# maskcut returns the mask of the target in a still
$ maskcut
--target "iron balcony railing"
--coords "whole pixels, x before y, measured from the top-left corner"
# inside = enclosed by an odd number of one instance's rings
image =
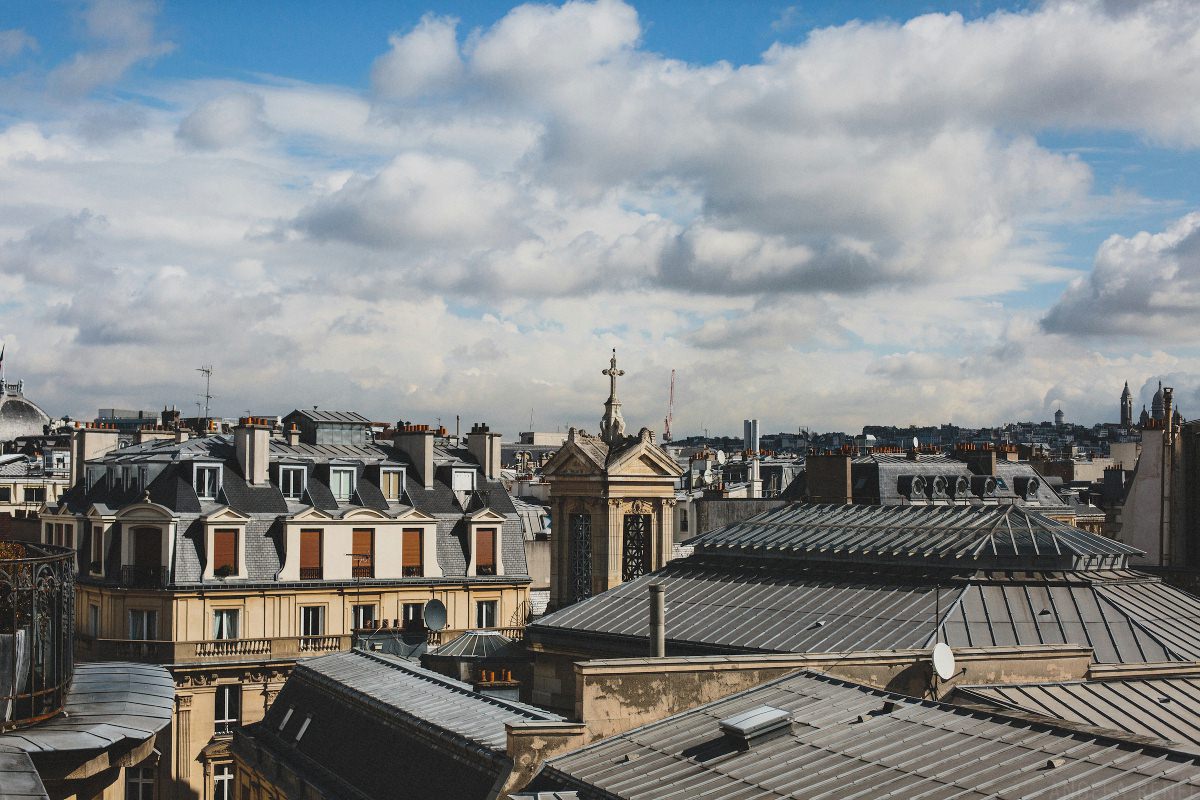
[[[9,730],[54,716],[62,710],[73,673],[74,595],[74,552],[66,547],[0,540],[0,731]]]
[[[169,570],[162,566],[125,565],[121,566],[121,582],[123,586],[134,588],[161,588],[168,585]]]

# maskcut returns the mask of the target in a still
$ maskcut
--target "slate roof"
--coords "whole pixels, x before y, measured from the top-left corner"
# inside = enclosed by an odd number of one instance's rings
[[[262,722],[243,729],[235,739],[234,750],[242,753],[247,740],[267,749],[310,782],[336,797],[394,798],[400,786],[409,798],[484,798],[512,766],[506,755],[506,722],[561,721],[559,717],[533,707],[476,693],[467,685],[393,656],[352,650],[299,662]]]
[[[1158,740],[1164,746],[1183,749],[1200,755],[1200,675],[1163,678],[1098,680],[1031,684],[960,686],[954,689],[954,702],[986,705],[1001,709],[1019,711]]]
[[[1033,800],[1078,796],[1091,799],[1200,797],[1200,763],[1179,753],[1048,725],[1014,721],[986,713],[891,694],[811,672],[801,672],[548,760],[527,791],[578,791],[582,797],[639,800],[715,800],[793,798],[809,800],[849,800],[886,797],[909,798],[1019,798]],[[742,748],[720,730],[719,722],[764,705],[789,713],[791,724]]]
[[[49,796],[32,761],[26,752],[17,748],[0,744],[0,800],[49,800]]]
[[[290,417],[297,414],[315,422],[327,422],[361,424],[370,424],[371,420],[356,412],[342,411],[331,411],[315,409],[310,410],[304,409],[297,409],[286,416]]]
[[[664,586],[667,609],[666,631],[668,652],[675,655],[751,652],[834,652],[926,647],[935,640],[935,625],[943,641],[955,646],[1070,644],[1092,647],[1099,663],[1200,660],[1200,600],[1149,575],[1123,568],[1123,545],[1045,520],[1020,509],[916,508],[849,506],[792,506],[761,514],[757,525],[738,523],[696,538],[694,555],[538,619],[527,626],[527,640],[598,655],[643,654],[648,633],[647,586],[655,582]],[[986,557],[979,568],[970,566],[981,545],[989,553],[1005,548],[1029,558],[1021,569],[998,568]],[[996,534],[997,514],[1046,526],[1023,538]],[[871,525],[767,525],[761,521],[809,519],[870,520]],[[1109,562],[1108,568],[1060,569],[1062,552],[1074,552],[1073,563]],[[895,530],[884,524],[888,518],[899,521]],[[1087,554],[1119,554],[1092,559]],[[936,519],[949,525],[924,524]]]

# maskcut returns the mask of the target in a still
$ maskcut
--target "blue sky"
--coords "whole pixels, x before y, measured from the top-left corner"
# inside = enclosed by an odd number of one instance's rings
[[[1082,422],[1112,418],[1124,380],[1147,400],[1160,378],[1176,385],[1183,412],[1200,407],[1200,215],[1200,33],[1200,9],[1187,2],[940,3],[592,2],[521,6],[509,2],[191,3],[9,2],[0,17],[0,338],[50,411],[85,416],[99,406],[193,402],[192,361],[215,364],[218,401],[231,414],[313,404],[354,408],[383,419],[470,416],[515,431],[533,409],[545,426],[595,425],[604,355],[614,345],[629,362],[626,406],[635,423],[660,427],[667,374],[679,371],[678,429],[729,427],[754,414],[770,429],[1047,418],[1059,405]]]

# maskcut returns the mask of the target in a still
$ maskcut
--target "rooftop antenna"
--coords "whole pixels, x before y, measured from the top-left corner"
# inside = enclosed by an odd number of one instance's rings
[[[201,396],[204,400],[204,419],[207,420],[210,413],[210,404],[212,399],[211,390],[211,377],[213,370],[212,364],[195,369],[204,374],[206,381],[205,393]]]
[[[534,424],[534,408],[531,407],[530,414],[529,431],[535,431]]]
[[[667,413],[664,423],[664,433],[663,440],[668,443],[672,440],[671,423],[673,420],[673,410],[675,387],[675,378],[676,372],[673,368],[671,372],[669,388],[669,399]]]

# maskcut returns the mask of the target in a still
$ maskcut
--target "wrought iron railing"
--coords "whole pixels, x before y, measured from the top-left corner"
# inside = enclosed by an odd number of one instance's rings
[[[300,567],[299,576],[301,580],[321,580],[323,571],[322,568],[318,566],[319,567]]]
[[[74,584],[73,551],[63,547],[22,542],[0,541],[0,732],[42,720],[61,712],[73,674]]]
[[[351,571],[353,578],[373,578],[374,576],[373,564],[367,563],[369,564],[357,565],[352,566]]]
[[[121,568],[121,582],[123,586],[134,588],[158,588],[165,587],[168,582],[168,568],[160,566],[124,565]]]

